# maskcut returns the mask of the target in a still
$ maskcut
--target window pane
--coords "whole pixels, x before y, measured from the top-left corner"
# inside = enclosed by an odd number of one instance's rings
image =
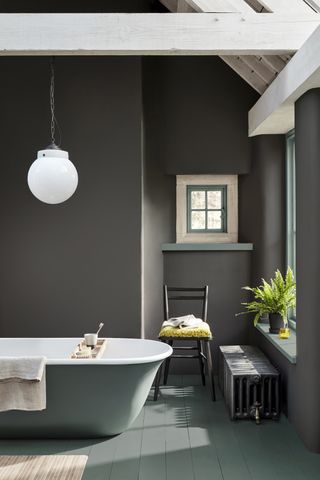
[[[205,211],[192,211],[191,214],[191,229],[194,230],[200,230],[205,229]]]
[[[191,194],[191,208],[194,209],[204,209],[206,205],[205,204],[205,191],[192,191]]]
[[[221,211],[208,211],[207,213],[208,217],[207,221],[208,227],[208,229],[220,229],[222,228],[222,224]]]
[[[294,134],[290,133],[287,137],[287,153],[286,164],[287,202],[286,201],[287,209],[287,263],[292,269],[295,277],[296,275],[296,203],[295,180],[295,141]],[[296,313],[295,308],[288,312],[288,315],[291,320],[296,320]]]
[[[222,207],[222,194],[221,190],[216,190],[218,191],[208,191],[207,194],[207,208],[210,209],[221,209]]]

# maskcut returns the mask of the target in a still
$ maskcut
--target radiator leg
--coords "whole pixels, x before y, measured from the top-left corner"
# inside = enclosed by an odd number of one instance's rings
[[[260,425],[261,424],[260,413],[260,406],[261,406],[259,402],[255,402],[254,406],[255,408],[255,419],[256,425]]]
[[[215,387],[214,382],[214,377],[212,360],[210,343],[209,341],[205,341],[207,357],[207,363],[209,379],[211,390],[211,396],[213,401],[216,401]]]

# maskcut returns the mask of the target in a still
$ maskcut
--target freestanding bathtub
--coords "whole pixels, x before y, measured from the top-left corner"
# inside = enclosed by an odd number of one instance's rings
[[[98,359],[70,359],[69,356],[81,339],[77,338],[0,338],[0,356],[43,356],[47,358],[46,374],[47,410],[37,412],[11,411],[0,413],[0,438],[87,438],[111,436],[125,431],[139,414],[145,402],[157,371],[164,359],[172,354],[171,346],[153,340],[108,338],[106,348],[102,357]]]

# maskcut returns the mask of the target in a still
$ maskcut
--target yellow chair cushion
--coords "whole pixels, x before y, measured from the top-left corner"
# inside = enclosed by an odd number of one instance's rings
[[[159,337],[176,337],[180,338],[199,337],[211,338],[212,334],[209,326],[207,323],[203,323],[201,326],[192,328],[181,328],[169,326],[164,327],[160,330]]]

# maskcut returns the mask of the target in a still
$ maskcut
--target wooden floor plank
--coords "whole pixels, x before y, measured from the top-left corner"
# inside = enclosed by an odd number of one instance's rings
[[[203,387],[198,387],[195,391],[194,399],[188,400],[194,404],[199,403],[199,398],[203,398],[201,408],[205,409],[207,418],[207,427],[210,440],[215,447],[215,451],[218,458],[224,480],[251,480],[252,478],[245,459],[242,454],[238,440],[233,429],[232,423],[229,419],[227,411],[220,395],[217,396],[217,401],[212,403],[209,392],[197,392]],[[193,407],[197,412],[197,406]],[[206,395],[207,399],[205,400]]]
[[[293,465],[294,465],[303,472],[304,478],[308,480],[320,478],[320,455],[312,452],[308,451],[300,439],[297,433],[286,417],[283,416],[276,432],[277,438],[281,438],[282,441],[285,442],[289,450],[289,457],[294,459]]]
[[[85,471],[82,480],[108,480],[110,477],[118,441],[119,441],[119,436],[115,436],[102,441],[98,441],[92,446]]]
[[[177,387],[167,388],[163,393],[166,403],[165,421],[166,461],[166,474],[167,480],[175,480],[179,479],[188,480],[196,480],[194,476],[191,449],[186,416],[183,387]]]
[[[264,450],[269,452],[269,461],[271,460],[274,467],[274,478],[281,480],[305,480],[305,476],[303,470],[299,464],[291,461],[292,456],[290,450],[287,440],[281,433],[282,429],[282,424],[286,423],[286,431],[290,430],[290,426],[287,422],[286,418],[282,416],[279,422],[275,421],[264,421],[258,428],[258,432],[261,442],[262,447]]]
[[[145,410],[143,409],[134,423],[127,431],[118,436],[115,453],[110,475],[108,480],[138,480],[139,476],[140,459],[142,439],[144,416]]]
[[[239,446],[247,464],[250,472],[254,480],[264,480],[277,479],[275,466],[271,459],[270,451],[265,446],[261,440],[259,433],[259,427],[253,422],[245,420],[246,421],[238,421],[234,422],[234,430],[238,438]]]
[[[194,384],[190,387],[187,382],[185,389],[186,394],[184,398],[189,437],[190,441],[194,475],[197,480],[206,480],[210,478],[217,480],[223,480],[222,470],[215,445],[211,434],[211,430],[213,426],[209,418],[208,422],[208,410],[212,408],[211,396],[207,389],[200,387],[194,388]],[[194,401],[195,396],[195,392],[201,392],[202,395],[198,395],[198,401]],[[184,383],[189,381],[184,378]]]
[[[166,480],[166,462],[165,453],[166,449],[165,424],[165,413],[166,405],[164,401],[159,400],[158,402],[148,401],[145,407],[144,425],[141,452],[140,469],[139,480]]]

